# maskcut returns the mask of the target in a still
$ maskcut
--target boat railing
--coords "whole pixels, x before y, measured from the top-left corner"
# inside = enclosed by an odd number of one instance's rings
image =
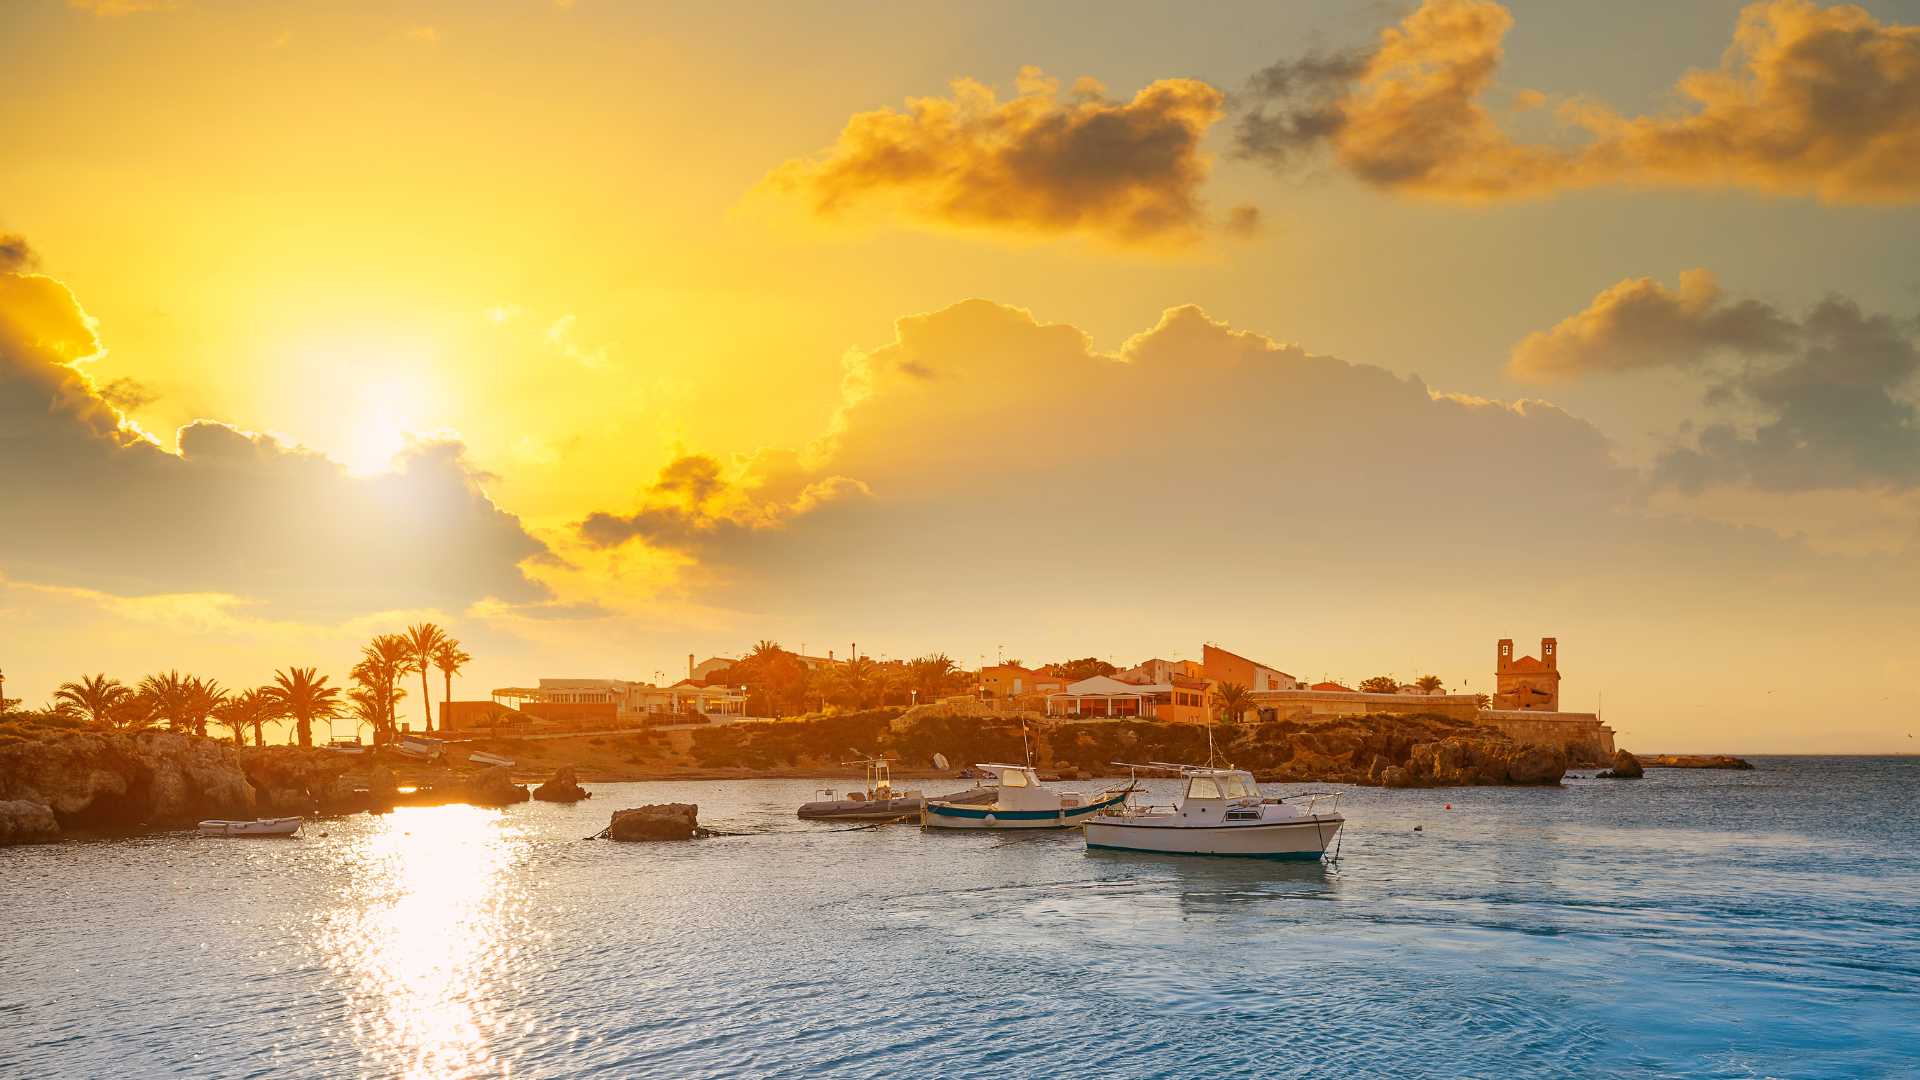
[[[1311,791],[1276,797],[1269,797],[1262,800],[1268,804],[1299,804],[1309,816],[1318,815],[1320,804],[1325,803],[1329,811],[1338,811],[1338,801],[1345,792],[1339,791]]]

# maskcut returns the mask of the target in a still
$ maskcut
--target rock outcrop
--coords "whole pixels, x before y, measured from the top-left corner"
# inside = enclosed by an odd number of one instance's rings
[[[1640,759],[1641,765],[1646,768],[1753,770],[1754,766],[1744,759],[1729,755],[1649,755]]]
[[[570,803],[590,798],[591,794],[578,783],[575,769],[570,766],[561,766],[549,780],[533,790],[532,799],[540,801]]]
[[[1569,765],[1565,751],[1514,742],[1497,731],[1437,716],[1379,716],[1344,718],[1313,725],[1290,723],[1260,725],[1235,742],[1229,752],[1243,767],[1251,763],[1259,781],[1277,783],[1332,783],[1411,788],[1415,787],[1559,784]]]
[[[51,808],[44,804],[25,800],[0,801],[0,846],[49,842],[60,838],[60,826]]]
[[[27,801],[48,807],[62,829],[180,825],[211,817],[251,817],[256,813],[257,797],[231,745],[200,736],[154,731],[134,733],[50,729],[0,743],[0,801]]]
[[[1625,750],[1617,750],[1613,759],[1612,766],[1609,770],[1596,774],[1596,778],[1623,779],[1638,779],[1644,777],[1644,769],[1641,762],[1632,754]]]
[[[368,800],[360,785],[346,775],[358,763],[355,757],[317,748],[290,746],[276,746],[260,748],[240,748],[238,755],[242,769],[255,790],[258,812],[265,814],[345,813],[368,809]]]
[[[695,838],[701,832],[697,819],[697,804],[655,804],[613,812],[606,835],[609,839],[626,842],[683,840]]]
[[[525,786],[513,783],[508,767],[496,766],[477,773],[461,774],[442,769],[424,777],[414,792],[393,794],[393,804],[410,806],[460,804],[491,807],[506,806],[528,801],[531,795]]]

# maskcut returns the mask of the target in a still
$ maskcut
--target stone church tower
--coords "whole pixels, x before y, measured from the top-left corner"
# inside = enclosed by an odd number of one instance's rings
[[[1496,691],[1491,708],[1502,710],[1558,711],[1560,674],[1557,667],[1557,640],[1551,636],[1541,639],[1540,657],[1527,656],[1515,658],[1512,639],[1501,639],[1498,644],[1496,675]]]

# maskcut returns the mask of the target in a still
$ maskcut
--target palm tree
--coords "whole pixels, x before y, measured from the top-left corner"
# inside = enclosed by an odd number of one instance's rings
[[[263,689],[275,704],[278,715],[295,719],[297,743],[303,747],[312,747],[312,725],[315,720],[329,720],[340,715],[340,688],[328,686],[326,677],[318,675],[315,668],[292,667],[284,671],[276,671],[275,683]]]
[[[146,676],[138,686],[137,693],[144,703],[150,716],[154,719],[164,721],[170,730],[177,731],[185,729],[189,722],[187,718],[195,679],[182,675],[176,670]]]
[[[229,692],[218,684],[217,680],[204,680],[194,677],[189,680],[186,702],[187,719],[195,734],[205,736],[209,721],[229,698]]]
[[[1414,684],[1422,693],[1430,695],[1441,693],[1444,689],[1444,684],[1441,678],[1434,674],[1427,674],[1418,678]]]
[[[90,722],[97,726],[110,727],[120,726],[115,722],[131,716],[122,706],[133,693],[124,684],[103,674],[84,676],[80,681],[63,683],[56,691],[54,699],[58,707],[85,714]]]
[[[375,743],[380,744],[388,740],[397,728],[396,702],[405,695],[397,686],[400,676],[411,672],[411,646],[405,636],[396,634],[377,635],[363,650],[362,660],[351,670],[351,677],[385,707],[384,717],[375,726]]]
[[[451,702],[451,681],[454,675],[460,672],[472,657],[460,648],[460,644],[456,639],[446,637],[436,651],[433,658],[434,664],[444,677],[444,691],[443,702]]]
[[[347,691],[347,698],[351,704],[348,713],[359,723],[373,727],[376,745],[380,742],[380,735],[390,715],[390,704],[380,692],[373,688],[363,686]]]
[[[1246,710],[1249,700],[1249,689],[1244,685],[1228,682],[1222,682],[1215,685],[1212,692],[1214,704],[1223,721],[1227,723],[1238,723]]]
[[[428,673],[433,665],[435,655],[443,643],[449,640],[444,632],[436,624],[425,622],[411,625],[402,637],[408,648],[408,670],[417,671],[421,677],[423,709],[426,734],[433,731],[430,696],[428,685]]]
[[[255,688],[229,697],[215,709],[215,718],[231,732],[235,746],[244,746],[246,732],[251,729],[257,747],[263,745],[263,725],[266,720],[276,717],[279,706],[265,688]]]

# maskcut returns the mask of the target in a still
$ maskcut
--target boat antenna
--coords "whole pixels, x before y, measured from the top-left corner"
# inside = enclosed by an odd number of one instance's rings
[[[1021,721],[1022,727],[1023,754],[1024,754],[1026,767],[1032,769],[1032,759],[1030,746],[1028,738],[1027,720],[1023,716]]]

